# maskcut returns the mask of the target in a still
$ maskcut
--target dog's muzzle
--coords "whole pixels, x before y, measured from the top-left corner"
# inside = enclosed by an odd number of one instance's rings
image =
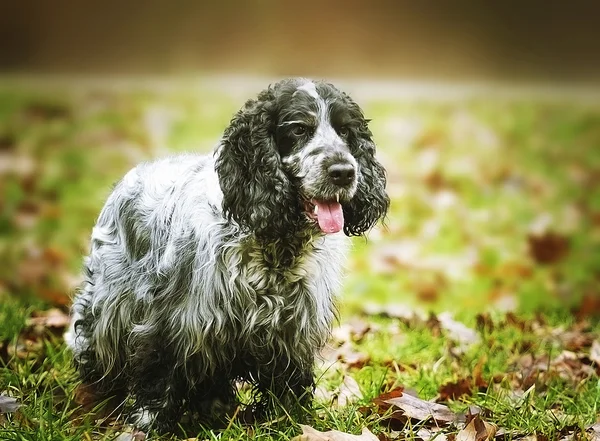
[[[305,202],[305,209],[309,217],[317,222],[322,232],[327,234],[336,233],[342,230],[344,226],[344,217],[342,204],[340,202],[340,195],[347,197],[351,193],[356,184],[357,175],[355,166],[348,160],[341,158],[337,158],[325,164],[324,163],[325,179],[327,182],[328,191],[324,192],[322,197],[315,197]]]

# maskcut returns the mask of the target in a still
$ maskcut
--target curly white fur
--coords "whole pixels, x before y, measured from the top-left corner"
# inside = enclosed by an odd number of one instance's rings
[[[242,129],[252,130],[257,113],[249,105],[237,115],[214,155],[181,155],[138,165],[117,184],[101,212],[92,234],[90,254],[85,262],[86,279],[73,304],[73,322],[65,338],[84,379],[96,383],[107,393],[122,391],[134,397],[133,421],[144,428],[152,425],[159,416],[176,419],[181,407],[205,400],[211,402],[230,400],[233,381],[238,378],[254,382],[261,391],[270,390],[281,396],[287,387],[297,394],[311,385],[314,356],[326,341],[335,315],[333,297],[339,286],[348,240],[344,233],[322,234],[308,215],[300,213],[300,192],[341,196],[361,233],[386,212],[388,202],[383,171],[371,156],[362,155],[363,165],[354,158],[347,144],[329,123],[327,101],[320,99],[314,83],[292,82],[279,87],[293,87],[318,101],[315,135],[281,159],[267,136],[251,142],[298,180],[298,190],[294,190],[281,170],[240,170],[237,160],[267,160],[251,151],[235,152],[234,136]],[[290,226],[281,237],[259,236],[243,222],[232,219],[225,208],[224,190],[238,199],[231,199],[241,207],[247,202],[233,193],[253,184],[251,195],[268,207],[272,200],[283,197],[281,192],[261,188],[258,183],[274,176],[283,181],[290,200],[281,199],[281,207],[290,208],[280,219],[261,219],[261,205],[244,207],[247,221],[262,225],[287,219]],[[324,162],[340,160],[355,168],[355,177],[341,188],[331,184],[323,173]],[[227,178],[236,173],[248,173],[247,184],[232,186],[219,171],[219,164],[231,166]],[[350,202],[369,213],[365,219]],[[357,124],[367,142],[370,133]],[[353,200],[358,192],[368,203]],[[378,184],[364,184],[369,177]],[[251,144],[248,134],[240,139]],[[266,124],[266,117],[260,115],[261,124]],[[375,149],[366,143],[369,154]]]

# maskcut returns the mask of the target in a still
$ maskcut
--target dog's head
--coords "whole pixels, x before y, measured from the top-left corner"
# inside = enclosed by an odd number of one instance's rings
[[[299,79],[279,81],[260,94],[256,100],[251,100],[235,115],[223,136],[217,155],[216,168],[223,193],[223,209],[228,216],[261,238],[276,239],[295,233],[300,229],[312,228],[316,233],[334,233],[343,230],[348,235],[360,235],[372,227],[387,211],[389,199],[385,191],[385,171],[375,157],[375,145],[362,110],[351,98],[330,84]]]

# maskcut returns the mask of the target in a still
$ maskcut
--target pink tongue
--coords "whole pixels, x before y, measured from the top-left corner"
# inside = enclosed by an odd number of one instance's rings
[[[328,202],[314,201],[318,208],[317,215],[318,222],[321,229],[324,233],[335,233],[340,231],[344,225],[344,218],[341,204],[337,202]]]

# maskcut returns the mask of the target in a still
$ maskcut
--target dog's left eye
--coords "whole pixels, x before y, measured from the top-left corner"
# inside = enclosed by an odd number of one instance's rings
[[[307,127],[300,125],[296,125],[291,129],[290,133],[293,135],[298,137],[306,135],[308,131]]]
[[[340,136],[345,138],[346,137],[349,135],[349,129],[347,126],[343,126],[338,129],[338,132]]]

